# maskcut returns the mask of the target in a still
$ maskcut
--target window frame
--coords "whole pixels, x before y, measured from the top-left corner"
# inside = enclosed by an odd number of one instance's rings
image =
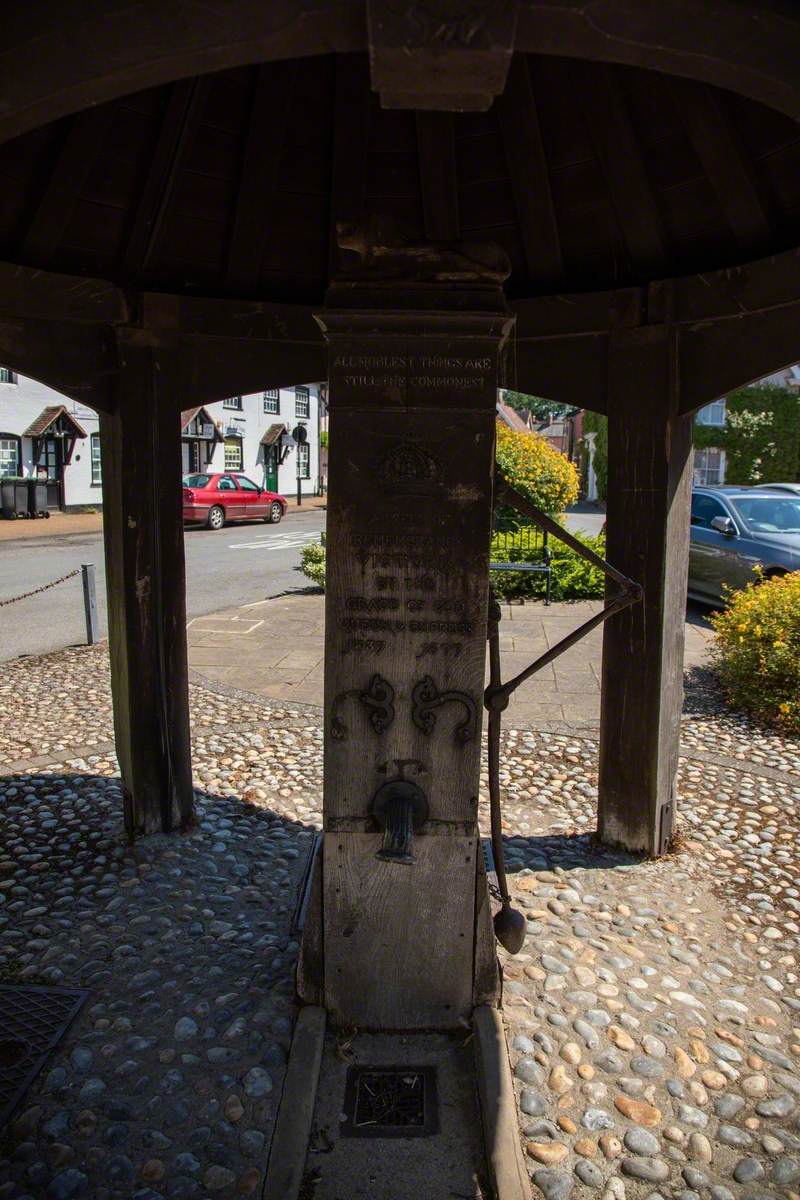
[[[223,464],[225,473],[236,472],[241,472],[243,469],[243,445],[242,438],[230,435],[224,439],[223,446]],[[236,448],[238,453],[238,462],[234,465],[228,461],[228,451]]]
[[[102,487],[102,453],[99,432],[91,432],[90,437],[90,486],[95,487]],[[97,450],[97,455],[95,455],[95,447]]]
[[[297,478],[302,479],[310,479],[310,459],[311,459],[309,442],[297,444]],[[301,463],[305,467],[301,471]]]
[[[309,387],[295,386],[295,418],[302,419],[310,419],[310,391]]]
[[[18,374],[11,369],[0,365],[0,383],[3,383],[11,385],[18,385]]]
[[[695,416],[695,420],[698,425],[709,428],[724,428],[726,424],[727,409],[726,408],[726,397],[714,401],[698,410]],[[721,416],[721,419],[711,419],[717,416]],[[719,410],[716,413],[712,410]]]
[[[263,391],[263,410],[265,414],[274,415],[279,415],[280,411],[280,393],[279,389],[269,389]],[[268,405],[274,405],[274,407],[268,407]]]
[[[22,454],[21,439],[20,435],[8,432],[0,432],[0,441],[7,441],[14,442],[16,446],[16,467],[12,474],[20,477],[22,468]],[[0,467],[0,477],[7,477],[7,473]]]
[[[242,396],[240,395],[223,399],[222,403],[223,409],[241,412],[243,407]]]
[[[719,486],[723,484],[725,475],[726,459],[725,451],[716,446],[695,447],[692,468],[694,486],[701,487]],[[711,454],[719,455],[719,459],[714,479],[709,478],[710,469],[708,459]]]

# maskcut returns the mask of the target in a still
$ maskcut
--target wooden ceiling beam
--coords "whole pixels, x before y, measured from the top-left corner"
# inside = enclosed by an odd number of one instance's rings
[[[505,91],[497,100],[495,105],[524,245],[525,256],[530,277],[536,283],[556,285],[562,280],[564,271],[560,240],[550,184],[549,168],[545,153],[527,56],[517,54],[513,58]]]
[[[621,234],[634,270],[644,278],[663,270],[667,258],[663,226],[648,178],[640,149],[618,84],[612,69],[606,64],[587,63],[571,63],[565,74],[565,85],[569,88],[574,80],[579,79],[583,98],[585,119],[595,148],[602,165]]]
[[[369,63],[366,56],[337,55],[335,65],[335,89],[332,137],[332,169],[329,248],[329,278],[333,278],[339,271],[340,259],[336,230],[338,221],[359,221],[365,217],[366,172],[369,132],[369,113],[371,102]]]
[[[145,274],[155,255],[162,231],[164,217],[188,145],[195,128],[199,110],[205,97],[207,84],[205,79],[187,79],[174,84],[166,108],[145,184],[136,210],[124,255],[123,264],[124,271],[135,279]]]
[[[294,98],[297,67],[296,61],[288,61],[256,67],[256,78],[237,195],[234,219],[230,239],[224,283],[228,289],[245,293],[254,291],[258,285],[264,244],[269,228],[269,205],[274,183],[278,176],[281,155],[285,144],[290,108]]]
[[[20,247],[20,257],[45,263],[56,249],[70,220],[81,191],[103,147],[104,138],[116,115],[115,105],[109,105],[102,108],[86,110],[71,119],[68,130],[52,171],[32,215],[28,228]]]
[[[416,126],[419,168],[426,238],[435,241],[454,241],[459,238],[460,227],[457,168],[455,144],[454,115],[448,112],[416,111]]]
[[[703,168],[716,194],[728,225],[742,248],[751,251],[769,246],[772,238],[772,227],[767,203],[756,182],[753,168],[727,111],[723,94],[705,85],[675,78],[668,82],[676,108]]]

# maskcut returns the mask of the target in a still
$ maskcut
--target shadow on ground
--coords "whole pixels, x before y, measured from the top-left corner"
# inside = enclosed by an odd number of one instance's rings
[[[129,847],[124,838],[119,777],[65,773],[9,776],[0,780],[0,877],[3,900],[0,928],[0,977],[6,982],[86,988],[90,993],[76,1021],[17,1109],[0,1163],[1,1194],[91,1195],[96,1200],[115,1200],[168,1181],[168,1196],[255,1195],[260,1188],[293,1025],[296,898],[316,829],[235,797],[196,792],[198,824],[185,834],[153,835]]]

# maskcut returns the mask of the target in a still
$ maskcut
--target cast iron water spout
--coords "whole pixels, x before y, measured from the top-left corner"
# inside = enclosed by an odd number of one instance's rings
[[[383,844],[375,857],[385,861],[409,865],[414,863],[413,844],[413,833],[419,831],[427,819],[429,808],[427,799],[421,788],[413,781],[398,777],[383,783],[375,794],[372,804],[372,814],[379,827],[384,830]]]

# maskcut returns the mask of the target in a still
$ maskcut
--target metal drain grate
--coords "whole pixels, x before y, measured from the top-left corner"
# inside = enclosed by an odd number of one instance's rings
[[[82,990],[15,985],[0,985],[0,1129],[5,1125],[49,1056],[61,1040],[83,1004],[88,993]]]
[[[340,1127],[342,1136],[383,1138],[429,1136],[438,1132],[436,1067],[381,1067],[352,1067],[348,1069],[345,1092],[344,1110],[345,1118]]]

